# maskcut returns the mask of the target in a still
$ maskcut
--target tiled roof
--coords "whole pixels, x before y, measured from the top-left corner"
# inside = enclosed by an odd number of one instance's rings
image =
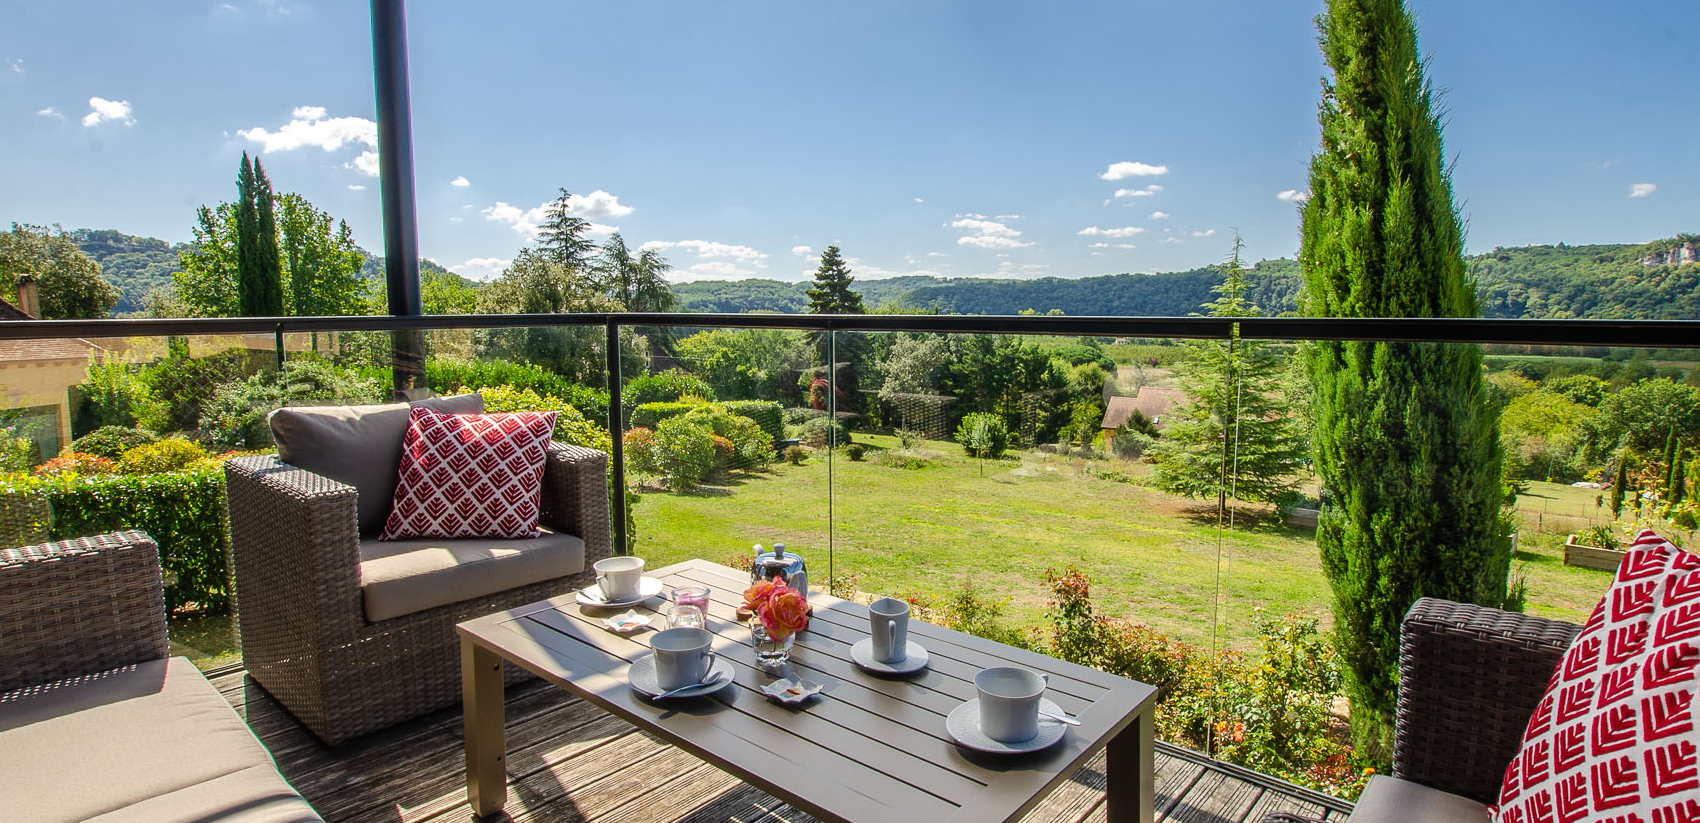
[[[0,320],[33,320],[34,318],[10,302],[0,299]]]
[[[88,360],[90,352],[100,348],[94,344],[81,338],[47,338],[23,340],[0,340],[0,362],[21,362],[55,360]]]
[[[1138,410],[1149,419],[1155,421],[1186,398],[1185,393],[1177,389],[1162,389],[1147,386],[1140,389],[1136,397],[1113,397],[1109,399],[1101,426],[1105,429],[1118,429],[1125,425],[1131,417],[1134,410]]]

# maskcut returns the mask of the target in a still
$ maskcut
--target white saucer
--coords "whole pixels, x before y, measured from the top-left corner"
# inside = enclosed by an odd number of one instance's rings
[[[713,693],[731,684],[734,676],[734,665],[724,657],[716,655],[711,662],[709,670],[704,679],[711,682],[707,685],[681,691],[669,695],[669,699],[694,697]],[[659,688],[654,657],[651,653],[631,664],[628,673],[629,684],[633,690],[652,698],[662,694],[665,690]]]
[[[991,754],[1018,754],[1038,751],[1052,746],[1065,736],[1068,726],[1061,722],[1041,715],[1038,720],[1038,733],[1028,740],[1011,743],[997,741],[982,733],[979,726],[980,716],[979,698],[974,698],[967,701],[950,713],[946,721],[947,730],[958,743],[966,748]],[[1042,710],[1059,714],[1064,714],[1061,708],[1050,700],[1041,698],[1039,704]]]
[[[660,594],[664,587],[662,582],[655,578],[641,577],[638,598],[616,601],[609,601],[604,599],[599,585],[595,584],[576,593],[576,601],[582,605],[603,608],[614,608],[634,605]]]
[[[921,646],[912,640],[906,642],[906,658],[890,663],[879,662],[874,658],[872,638],[867,638],[860,641],[853,645],[851,651],[852,660],[859,668],[877,674],[907,674],[926,668],[930,658],[929,653]]]
[[[821,684],[792,676],[772,682],[762,687],[761,691],[776,702],[787,705],[801,705],[815,695],[821,693],[824,688]]]

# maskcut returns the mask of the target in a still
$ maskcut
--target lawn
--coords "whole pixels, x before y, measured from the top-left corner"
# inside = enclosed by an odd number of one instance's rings
[[[1266,510],[1241,511],[1231,529],[1219,529],[1208,502],[1185,500],[1121,478],[1098,476],[1109,469],[1136,474],[1141,468],[1117,461],[1093,461],[1028,451],[981,465],[948,442],[927,442],[923,447],[934,463],[925,469],[905,469],[818,455],[800,466],[779,464],[762,473],[741,475],[682,494],[646,490],[636,508],[639,554],[657,566],[695,557],[719,561],[749,555],[752,545],[782,542],[808,560],[812,582],[822,583],[829,573],[854,575],[858,590],[883,594],[941,598],[967,584],[1010,600],[1009,614],[1021,623],[1036,624],[1043,618],[1045,570],[1072,564],[1091,575],[1099,608],[1186,641],[1209,645],[1220,591],[1226,643],[1241,649],[1251,644],[1254,610],[1306,613],[1328,621],[1329,589],[1321,573],[1311,531],[1284,527]],[[1513,568],[1529,580],[1531,613],[1580,621],[1594,604],[1610,575],[1562,566],[1562,533],[1536,531],[1524,535]],[[1539,519],[1560,505],[1580,518],[1595,494],[1575,495],[1570,487],[1536,484],[1536,493],[1524,498],[1525,512]],[[873,451],[898,447],[894,438],[856,434]],[[829,518],[829,491],[837,519]]]

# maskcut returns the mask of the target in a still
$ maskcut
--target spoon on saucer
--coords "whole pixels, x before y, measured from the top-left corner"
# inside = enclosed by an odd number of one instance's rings
[[[681,687],[658,694],[653,696],[652,699],[663,699],[679,693],[718,684],[725,681],[728,678],[721,676],[714,676],[702,682]]]
[[[1080,721],[1064,715],[1052,713],[1041,708],[1038,713],[1042,716],[1062,722],[1069,725],[1077,726],[1081,725]]]

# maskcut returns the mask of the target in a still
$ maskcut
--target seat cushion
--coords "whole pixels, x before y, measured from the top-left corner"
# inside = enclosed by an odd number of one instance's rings
[[[404,438],[412,405],[452,414],[483,412],[482,396],[475,393],[403,403],[281,408],[271,413],[269,424],[281,461],[356,487],[359,530],[361,535],[375,534],[384,526],[396,488]]]
[[[186,658],[153,661],[0,696],[0,818],[43,822],[97,820],[109,823],[136,821],[256,821],[287,823],[321,820],[277,772],[269,754],[228,703]]]
[[[368,539],[360,541],[362,591],[367,620],[376,622],[440,606],[447,605],[577,573],[584,570],[584,541],[578,537],[542,529],[539,537],[527,539],[484,538],[387,540]]]
[[[1473,800],[1408,781],[1383,775],[1372,776],[1347,823],[1486,823],[1489,819],[1488,807]]]

